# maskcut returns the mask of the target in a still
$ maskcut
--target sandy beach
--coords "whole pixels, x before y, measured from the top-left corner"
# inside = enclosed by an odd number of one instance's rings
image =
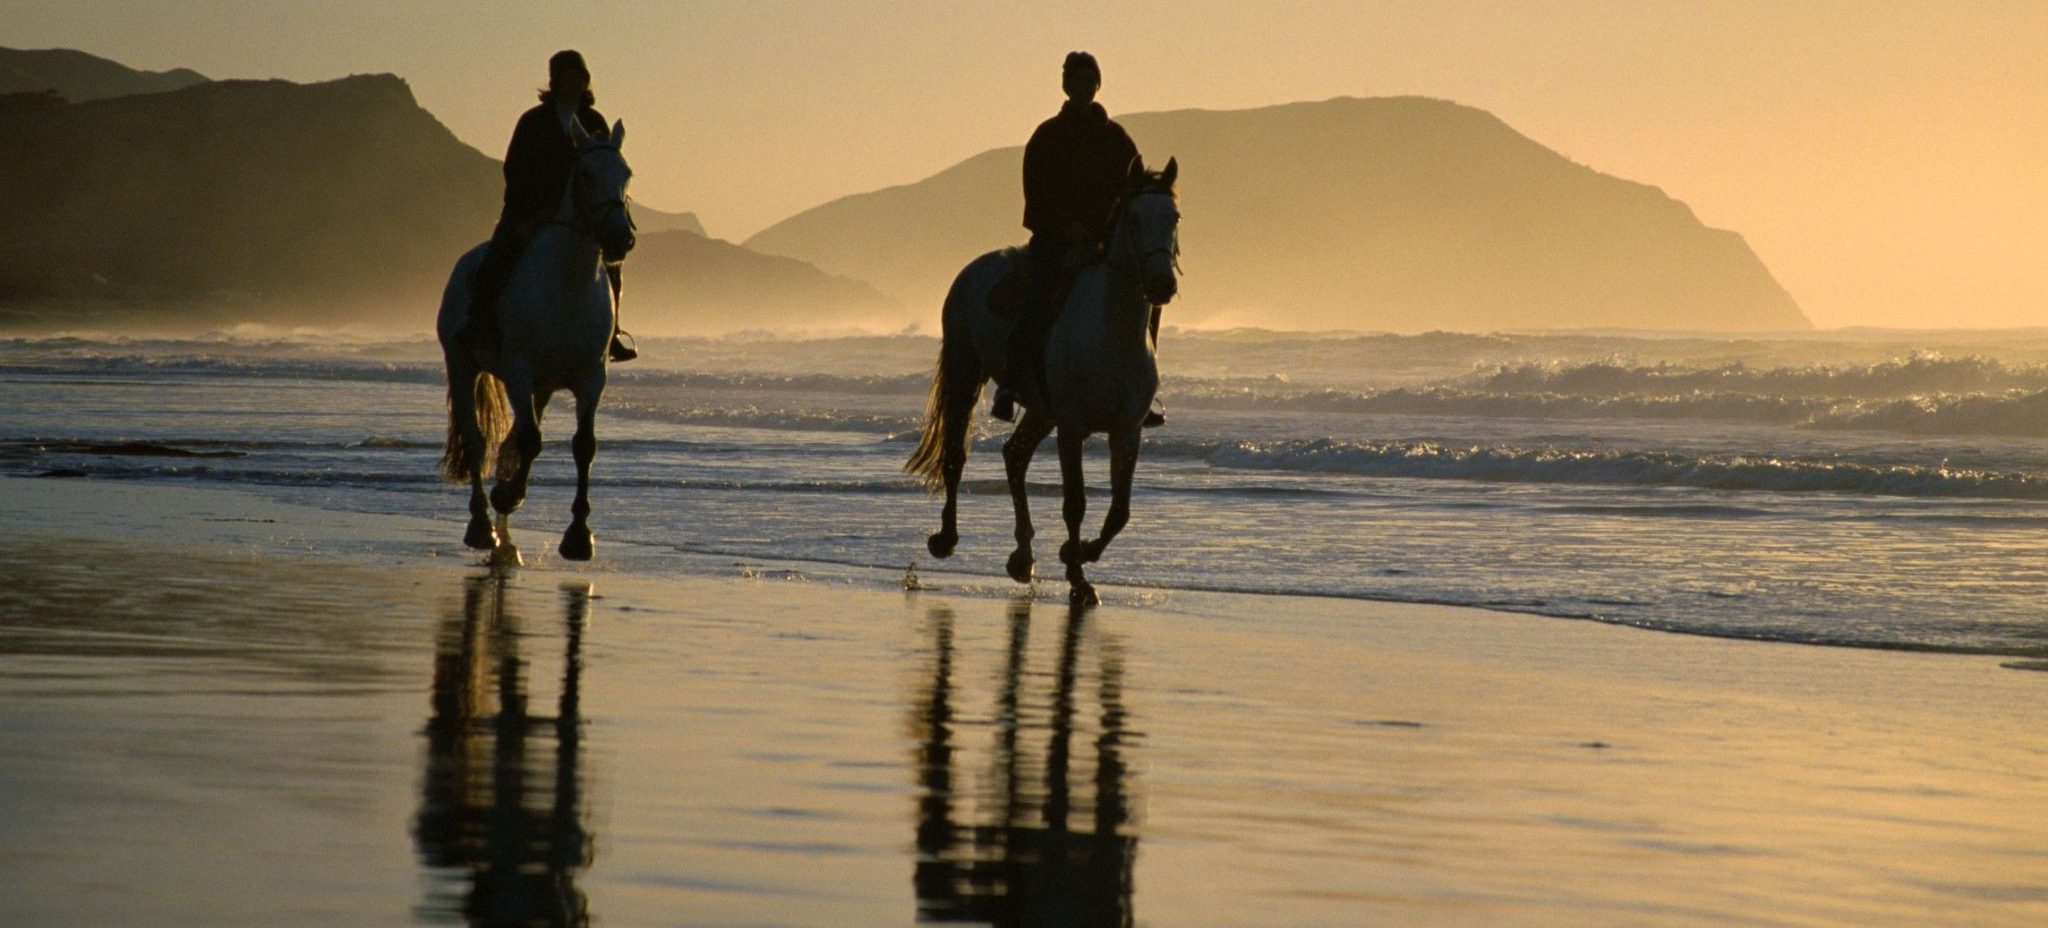
[[[1853,650],[1708,639],[1485,611],[1351,601],[1111,589],[1091,613],[1015,598],[996,580],[940,575],[916,593],[871,570],[711,559],[612,544],[588,570],[530,551],[528,567],[496,580],[457,544],[457,521],[336,513],[248,493],[80,481],[0,480],[0,650],[0,836],[0,924],[355,925],[426,922],[747,925],[903,924],[916,920],[1032,924],[1283,925],[2034,925],[2048,912],[2048,747],[2037,726],[2046,674],[2007,668],[2010,659]]]

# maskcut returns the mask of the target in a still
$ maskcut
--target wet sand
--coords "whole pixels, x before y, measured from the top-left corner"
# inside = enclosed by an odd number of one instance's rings
[[[1709,639],[1482,611],[1346,601],[1110,589],[1096,611],[1011,599],[1006,582],[927,574],[935,589],[908,594],[874,571],[727,561],[601,543],[594,568],[548,559],[496,580],[459,546],[458,506],[442,520],[340,514],[248,493],[72,480],[0,480],[0,874],[0,925],[757,924],[1556,925],[2036,925],[2048,916],[2048,677],[1994,658],[1844,650]]]

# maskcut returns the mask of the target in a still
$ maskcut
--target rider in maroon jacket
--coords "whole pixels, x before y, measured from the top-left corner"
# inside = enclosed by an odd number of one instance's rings
[[[557,211],[574,171],[579,148],[569,126],[572,118],[591,136],[607,138],[610,124],[594,107],[591,76],[579,51],[563,50],[549,58],[549,88],[540,94],[540,103],[524,113],[518,121],[504,161],[505,189],[501,214],[491,240],[472,277],[468,335],[477,343],[495,348],[499,337],[496,303],[527,244]],[[638,354],[621,342],[615,332],[610,351],[612,361],[629,361]],[[618,266],[606,267],[617,286]]]
[[[1032,234],[1026,249],[1029,278],[1027,296],[1009,343],[1012,386],[1025,378],[1041,378],[1045,338],[1058,312],[1053,292],[1062,267],[1073,253],[1097,249],[1113,230],[1115,211],[1139,152],[1127,133],[1093,100],[1102,83],[1099,66],[1092,55],[1078,51],[1069,53],[1063,64],[1063,86],[1068,98],[1057,115],[1040,124],[1026,145],[1023,164],[1024,225]],[[1014,390],[1005,387],[997,392],[992,414],[1006,421],[1014,418]]]

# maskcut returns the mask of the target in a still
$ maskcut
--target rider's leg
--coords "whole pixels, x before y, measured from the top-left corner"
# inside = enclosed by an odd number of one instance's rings
[[[1142,423],[1142,427],[1147,428],[1162,426],[1166,423],[1166,419],[1162,403],[1155,397],[1152,407],[1147,413]],[[1158,347],[1158,339],[1161,316],[1161,307],[1155,305],[1151,310],[1150,325],[1150,334],[1155,354]]]
[[[1006,385],[998,390],[992,415],[1009,422],[1017,390],[1024,383],[1031,382],[1043,393],[1043,359],[1046,338],[1056,313],[1053,294],[1065,249],[1064,243],[1055,235],[1034,234],[1026,248],[1027,276],[1026,296],[1008,344],[1008,359],[1005,372]]]
[[[501,218],[483,255],[473,273],[470,283],[471,298],[467,313],[463,337],[474,346],[495,350],[498,346],[501,328],[497,310],[497,302],[516,265],[525,243],[519,223],[507,218]]]
[[[605,268],[614,298],[614,331],[609,347],[609,357],[612,362],[619,363],[634,360],[638,355],[637,350],[621,340],[621,335],[630,338],[630,334],[623,331],[620,315],[622,308],[622,263],[607,263]]]

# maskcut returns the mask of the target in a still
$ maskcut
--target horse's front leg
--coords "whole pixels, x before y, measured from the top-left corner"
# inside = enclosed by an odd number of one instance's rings
[[[1007,561],[1007,573],[1018,583],[1029,583],[1033,577],[1034,558],[1031,548],[1035,532],[1031,521],[1026,483],[1026,474],[1032,458],[1045,436],[1051,432],[1054,422],[1049,416],[1027,408],[1025,415],[1003,447],[1002,451],[1015,514],[1015,538],[1018,545]]]
[[[591,510],[588,500],[589,477],[597,446],[594,428],[595,416],[602,390],[601,386],[576,392],[576,431],[571,444],[577,471],[577,487],[572,509],[573,522],[565,532],[558,549],[563,559],[588,562],[594,555],[594,537],[587,524],[587,518]]]
[[[1110,433],[1112,501],[1098,537],[1083,546],[1082,559],[1090,563],[1098,561],[1107,546],[1128,523],[1133,479],[1140,446],[1140,431],[1137,425]]]
[[[1086,580],[1083,568],[1083,548],[1080,537],[1081,524],[1086,512],[1085,481],[1082,453],[1085,439],[1081,433],[1061,430],[1057,440],[1062,471],[1063,513],[1069,539],[1061,546],[1060,557],[1066,568],[1066,577],[1071,586],[1070,601],[1075,604],[1092,605],[1098,600],[1093,586]]]

